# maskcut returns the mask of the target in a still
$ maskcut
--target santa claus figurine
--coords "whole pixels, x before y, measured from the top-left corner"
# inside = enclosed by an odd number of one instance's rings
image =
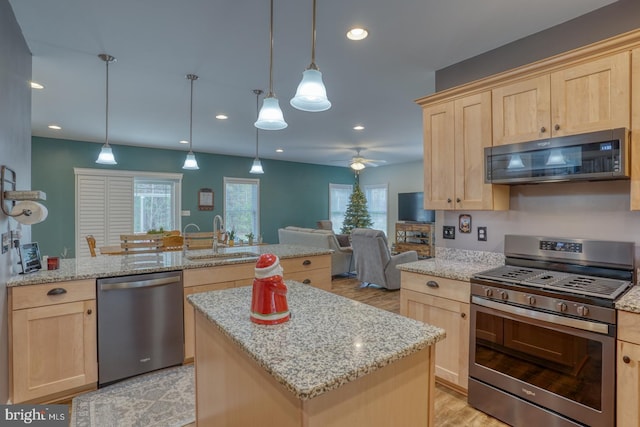
[[[280,265],[278,256],[271,254],[264,254],[259,257],[255,267],[255,278],[253,282],[252,297],[251,314],[250,318],[252,322],[265,325],[271,325],[283,323],[290,319],[286,296],[287,288],[282,278],[283,271]]]

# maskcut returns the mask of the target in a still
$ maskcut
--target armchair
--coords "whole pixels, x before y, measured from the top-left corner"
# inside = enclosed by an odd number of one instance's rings
[[[416,251],[411,251],[405,252],[395,255],[391,255],[388,245],[387,239],[383,231],[370,229],[356,228],[351,231],[351,241],[358,281],[375,284],[386,288],[390,290],[395,290],[400,288],[400,271],[396,267],[397,265],[418,260],[418,256]]]

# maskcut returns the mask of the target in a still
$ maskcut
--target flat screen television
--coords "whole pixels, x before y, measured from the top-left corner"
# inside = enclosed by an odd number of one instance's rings
[[[427,222],[435,222],[435,210],[425,210],[423,207],[423,192],[413,192],[409,193],[398,193],[398,220],[401,221],[418,222],[422,223]]]

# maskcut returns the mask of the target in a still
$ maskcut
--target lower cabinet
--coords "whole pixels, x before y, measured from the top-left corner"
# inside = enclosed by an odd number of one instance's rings
[[[66,398],[78,391],[97,387],[97,334],[95,288],[95,280],[76,281],[8,288],[10,314],[9,319],[10,394],[12,403],[35,402],[50,402]]]
[[[293,280],[319,288],[327,291],[331,291],[331,255],[320,255],[282,259],[281,263],[285,280]]]
[[[618,311],[618,320],[617,360],[616,365],[617,372],[616,415],[618,427],[640,427],[640,327],[640,314]]]
[[[466,282],[438,277],[402,271],[401,280],[400,311],[402,315],[442,328],[446,331],[446,338],[436,344],[435,370],[436,380],[444,385],[466,394],[468,387],[469,327],[469,310],[470,284]]]

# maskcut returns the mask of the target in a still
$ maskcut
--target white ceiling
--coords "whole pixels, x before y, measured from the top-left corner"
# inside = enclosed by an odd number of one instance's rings
[[[32,135],[86,141],[105,142],[105,63],[96,56],[107,52],[118,60],[109,67],[110,91],[109,138],[117,158],[117,144],[187,150],[179,141],[189,137],[189,82],[184,76],[190,72],[201,77],[194,84],[193,151],[253,157],[255,150],[256,99],[252,89],[269,89],[269,0],[9,0],[33,55],[33,80],[44,84],[46,89],[32,92]],[[433,92],[434,71],[563,22],[613,2],[609,0],[480,0],[317,0],[317,22],[316,62],[323,74],[332,109],[318,113],[299,112],[288,104],[311,58],[311,0],[274,0],[274,90],[289,126],[281,131],[260,131],[260,157],[310,163],[346,166],[358,147],[363,157],[386,160],[390,164],[422,159],[421,113],[413,100]],[[355,25],[365,26],[371,35],[363,41],[355,42],[344,37],[348,28]],[[213,117],[220,112],[230,117],[223,122]],[[63,126],[61,131],[48,130],[49,123]],[[351,129],[357,123],[366,126],[362,132]]]

